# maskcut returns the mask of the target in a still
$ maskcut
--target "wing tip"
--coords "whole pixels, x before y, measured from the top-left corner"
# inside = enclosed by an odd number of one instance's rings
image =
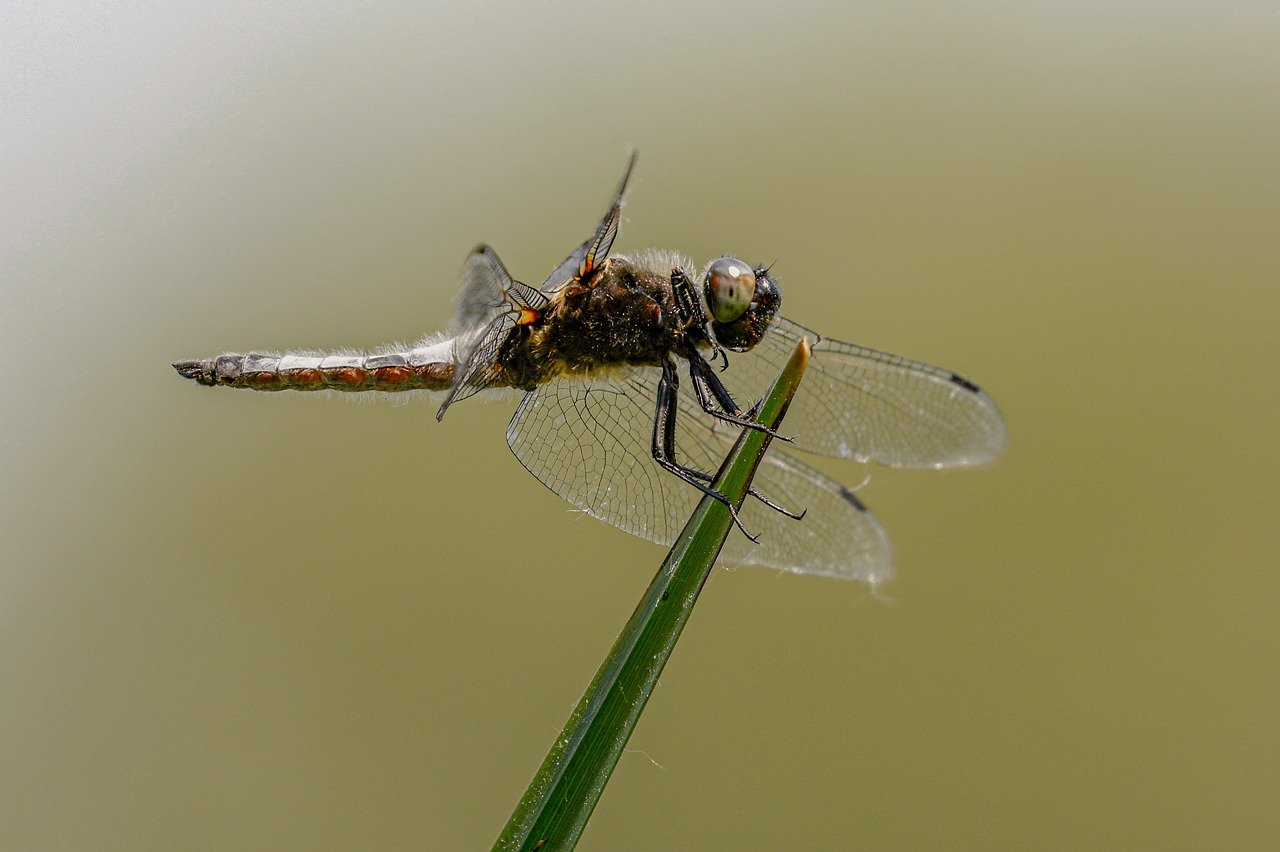
[[[977,466],[993,462],[1003,454],[1008,444],[1009,432],[1005,419],[995,400],[975,383],[953,372],[949,380],[951,384],[968,392],[975,405],[975,413],[967,421],[973,428],[971,439],[965,451],[952,458],[939,461],[932,466],[936,468]]]

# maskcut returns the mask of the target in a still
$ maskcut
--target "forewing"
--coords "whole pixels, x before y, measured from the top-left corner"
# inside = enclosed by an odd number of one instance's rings
[[[554,293],[574,278],[583,276],[601,264],[607,257],[617,235],[624,196],[636,158],[634,150],[630,155],[622,177],[616,190],[611,206],[599,223],[593,235],[565,259],[546,279],[540,288],[543,293]]]
[[[559,380],[526,394],[508,429],[508,444],[522,464],[550,489],[587,514],[631,534],[668,546],[673,542],[703,495],[657,465],[651,452],[659,369],[644,367],[627,376],[594,382]],[[890,548],[882,528],[846,487],[772,448],[758,470],[754,486],[770,499],[793,510],[808,509],[806,516],[797,522],[749,497],[740,514],[747,528],[761,537],[755,545],[738,531],[731,531],[723,553],[725,560],[795,572],[869,581],[885,580],[892,572]],[[676,445],[680,463],[710,473],[716,472],[739,432],[708,417],[682,385],[677,422]]]
[[[794,439],[795,448],[818,454],[909,468],[966,466],[986,462],[998,455],[1005,441],[1005,424],[992,398],[957,373],[917,361],[828,338],[781,317],[775,321],[762,341],[747,353],[733,354],[723,380],[744,408],[761,395],[781,369],[803,335],[813,343],[812,358],[804,380],[789,409],[781,432]]]

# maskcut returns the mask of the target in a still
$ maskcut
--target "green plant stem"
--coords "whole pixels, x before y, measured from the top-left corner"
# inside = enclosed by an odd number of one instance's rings
[[[732,527],[732,517],[724,504],[707,496],[700,502],[517,806],[493,848],[503,850],[568,849],[575,846],[627,742]],[[714,487],[740,508],[755,471],[770,441],[767,433],[745,428],[717,475]],[[757,421],[776,431],[809,360],[809,346],[803,340],[759,407]]]

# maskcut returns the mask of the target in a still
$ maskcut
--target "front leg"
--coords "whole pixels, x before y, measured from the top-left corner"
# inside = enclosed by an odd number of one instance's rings
[[[692,351],[685,353],[689,366],[690,376],[700,405],[704,411],[716,419],[739,426],[764,432],[772,437],[791,443],[793,439],[783,435],[745,416],[719,378],[699,352]]]

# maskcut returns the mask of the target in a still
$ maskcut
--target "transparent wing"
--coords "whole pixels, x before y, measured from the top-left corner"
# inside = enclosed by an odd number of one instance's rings
[[[783,433],[794,438],[796,448],[817,454],[910,468],[965,466],[985,462],[998,455],[1005,441],[1005,424],[993,400],[975,385],[951,371],[876,350],[827,338],[783,318],[776,319],[763,340],[747,353],[731,353],[728,368],[721,378],[744,408],[761,395],[777,375],[803,335],[813,343],[812,359],[783,424]]]
[[[777,443],[772,445],[758,471],[752,487],[772,501],[793,511],[806,510],[806,514],[798,521],[785,516],[753,498],[748,499],[739,515],[749,530],[763,530],[756,544],[734,530],[723,548],[725,559],[744,565],[758,565],[797,573],[856,580],[874,585],[893,578],[893,552],[887,533],[869,510],[850,489],[777,448]],[[732,441],[722,444],[722,459]],[[717,436],[724,441],[723,429]]]
[[[617,235],[624,195],[637,158],[634,150],[630,155],[622,177],[616,190],[611,207],[599,223],[593,235],[574,251],[549,275],[540,288],[543,293],[554,293],[575,278],[587,274],[605,260]]]
[[[644,367],[631,375],[593,382],[562,380],[550,383],[526,395],[508,427],[508,444],[522,464],[550,489],[587,514],[631,534],[665,545],[674,541],[702,494],[658,466],[651,456],[651,447],[659,369]],[[774,444],[756,473],[755,488],[771,500],[794,510],[808,509],[805,517],[797,522],[749,497],[740,513],[745,526],[760,537],[758,545],[732,530],[722,555],[729,561],[801,573],[877,582],[892,575],[892,559],[888,539],[878,522],[846,487],[776,449]],[[677,423],[676,446],[680,463],[714,474],[739,432],[707,417],[682,382]]]
[[[489,246],[481,245],[472,252],[464,266],[463,281],[456,301],[451,333],[454,343],[454,359],[456,366],[453,384],[437,414],[439,420],[451,404],[471,396],[489,386],[496,374],[492,369],[499,348],[524,308],[539,309],[547,303],[546,297],[535,289],[512,279],[496,253]]]
[[[509,309],[506,294],[515,282],[491,247],[482,244],[476,247],[468,257],[463,270],[462,282],[455,303],[450,336],[465,341],[473,338],[497,316]]]

